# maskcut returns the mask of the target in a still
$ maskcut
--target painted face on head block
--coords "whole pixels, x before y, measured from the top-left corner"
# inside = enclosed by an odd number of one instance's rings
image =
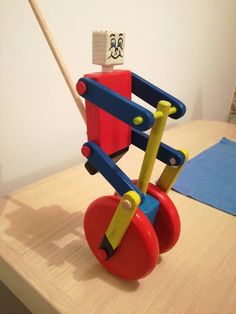
[[[97,64],[106,66],[107,65],[114,65],[123,64],[124,62],[124,54],[125,34],[123,33],[118,33],[110,31],[100,31],[96,32],[93,32],[93,64]]]

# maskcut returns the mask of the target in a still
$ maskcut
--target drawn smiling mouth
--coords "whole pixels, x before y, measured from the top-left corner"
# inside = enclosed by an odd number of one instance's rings
[[[115,54],[114,56],[112,52],[109,57],[106,59],[114,58],[112,59],[116,59],[120,57],[123,57],[119,51],[119,54],[116,56]]]

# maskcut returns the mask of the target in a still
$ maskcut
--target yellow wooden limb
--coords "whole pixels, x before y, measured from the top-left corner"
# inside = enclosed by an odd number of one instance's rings
[[[158,119],[163,117],[163,113],[161,111],[157,111],[153,113],[155,119]],[[175,107],[171,107],[169,111],[169,114],[167,115],[169,115],[173,114],[177,112],[177,108]]]
[[[114,250],[115,249],[119,246],[119,245],[129,225],[136,210],[139,205],[141,200],[140,197],[137,192],[133,191],[129,191],[123,195],[119,203],[115,213],[113,216],[111,221],[106,232],[106,236],[110,243]]]
[[[185,160],[183,165],[179,167],[177,167],[166,165],[159,179],[156,184],[159,187],[166,192],[167,192],[170,190],[184,166],[184,165],[188,159],[189,155],[187,151],[188,150],[180,150],[185,156]]]
[[[154,165],[159,147],[160,145],[161,139],[164,129],[169,112],[171,105],[168,101],[160,101],[158,104],[156,113],[154,113],[155,121],[153,126],[151,132],[148,142],[141,169],[138,181],[138,186],[143,193],[146,194],[148,186]]]
[[[163,113],[161,111],[157,111],[153,113],[155,119],[159,119],[163,117]]]

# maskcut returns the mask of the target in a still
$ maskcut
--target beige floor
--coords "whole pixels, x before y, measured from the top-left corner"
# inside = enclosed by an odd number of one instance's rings
[[[0,313],[9,314],[29,314],[31,313],[8,289],[0,280]]]

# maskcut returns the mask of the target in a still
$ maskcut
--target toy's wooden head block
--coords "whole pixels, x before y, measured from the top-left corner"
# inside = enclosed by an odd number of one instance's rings
[[[105,71],[108,70],[108,71],[112,70],[114,65],[119,65],[124,63],[124,53],[125,35],[124,33],[120,33],[109,31],[94,31],[92,36],[93,50],[93,61],[92,59],[93,64],[101,65]]]

